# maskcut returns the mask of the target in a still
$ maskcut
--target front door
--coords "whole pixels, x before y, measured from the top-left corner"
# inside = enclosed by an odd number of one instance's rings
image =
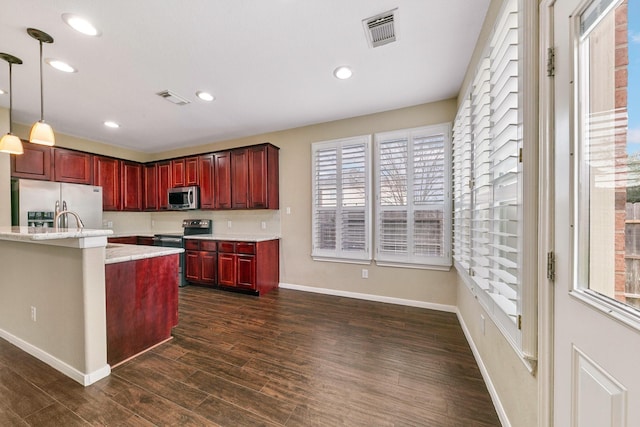
[[[554,296],[554,359],[553,414],[555,426],[640,426],[640,73],[640,0],[556,0],[551,11],[555,57],[554,93],[555,201],[554,223],[555,227],[556,276]]]

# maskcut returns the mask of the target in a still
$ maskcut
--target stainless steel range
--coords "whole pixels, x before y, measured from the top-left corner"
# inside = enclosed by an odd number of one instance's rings
[[[182,223],[183,233],[165,233],[153,235],[154,245],[157,246],[179,248],[184,248],[184,241],[183,236],[210,234],[212,233],[212,221],[207,219],[185,219]],[[184,286],[187,284],[185,276],[185,253],[180,254],[179,271],[179,278],[180,276],[179,286]]]

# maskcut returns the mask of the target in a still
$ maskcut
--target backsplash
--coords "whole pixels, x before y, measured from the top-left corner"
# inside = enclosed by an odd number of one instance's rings
[[[217,235],[274,235],[281,236],[280,210],[213,211],[189,210],[189,211],[145,212],[103,212],[103,227],[113,229],[115,234],[137,233],[144,234],[152,234],[166,232],[182,232],[181,224],[183,219],[211,219],[213,223],[213,232]]]

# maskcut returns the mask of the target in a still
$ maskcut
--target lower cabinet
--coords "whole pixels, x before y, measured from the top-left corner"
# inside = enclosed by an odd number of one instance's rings
[[[217,256],[216,249],[217,245],[216,241],[205,240],[185,239],[185,277],[188,282],[210,286],[216,286],[217,260]]]
[[[278,287],[279,279],[279,240],[275,239],[261,242],[227,241],[221,241],[190,239],[185,239],[186,259],[186,278],[189,282],[206,285],[216,285],[222,288],[241,290],[255,294],[265,293]],[[201,246],[205,243],[216,244],[217,253],[205,249]],[[211,274],[213,267],[216,274]]]

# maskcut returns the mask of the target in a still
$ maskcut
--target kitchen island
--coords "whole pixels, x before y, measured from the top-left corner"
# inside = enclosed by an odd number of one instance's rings
[[[180,248],[172,248],[109,243],[106,247],[105,268],[107,340],[107,362],[113,367],[170,339],[172,328],[178,324],[178,314],[179,254],[184,250]]]
[[[150,259],[142,254],[125,253],[110,245],[107,249],[107,236],[112,235],[112,230],[66,229],[52,229],[28,227],[0,227],[0,258],[1,262],[0,293],[0,337],[8,341],[83,385],[89,385],[109,375],[111,369],[107,359],[107,314],[105,272],[105,264],[109,257],[112,266],[119,260],[125,263],[138,259]],[[176,258],[180,248],[174,253],[165,255],[170,258]],[[160,249],[146,246],[147,250]],[[128,282],[130,278],[123,278],[123,282]]]

